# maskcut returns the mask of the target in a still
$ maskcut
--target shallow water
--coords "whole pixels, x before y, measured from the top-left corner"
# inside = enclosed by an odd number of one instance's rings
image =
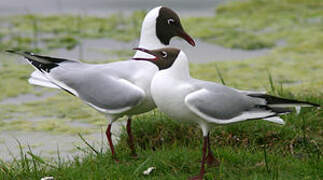
[[[0,133],[0,159],[5,161],[9,161],[13,160],[13,157],[19,158],[20,152],[18,141],[21,143],[24,152],[29,151],[27,146],[30,146],[32,150],[32,153],[48,159],[57,159],[59,150],[60,157],[65,160],[70,159],[75,156],[82,156],[83,152],[77,149],[79,147],[87,149],[88,148],[78,135],[62,134],[53,134],[46,132],[35,132],[13,131],[6,131]],[[105,127],[93,127],[92,125],[88,125],[89,128],[95,128],[97,133],[86,135],[82,135],[86,140],[90,144],[98,151],[101,149],[106,150],[108,149],[107,141],[105,135]],[[112,138],[115,144],[117,142],[120,132],[121,128],[120,127],[124,126],[124,121],[113,123],[112,130]],[[70,123],[70,125],[80,126],[79,122],[78,124]],[[81,123],[83,127],[86,126],[85,123]]]
[[[214,44],[204,42],[197,39],[195,39],[196,43],[196,47],[192,47],[183,41],[177,40],[171,42],[171,45],[184,51],[187,56],[192,63],[205,63],[215,61],[241,60],[246,60],[244,59],[252,58],[265,55],[271,50],[269,49],[251,50],[247,50],[237,49],[227,48]]]
[[[253,50],[247,50],[226,48],[218,45],[204,42],[196,39],[196,47],[191,46],[183,40],[176,38],[171,41],[170,46],[178,48],[184,51],[192,63],[205,63],[215,61],[240,60],[266,55],[270,51],[269,49]],[[82,40],[82,50],[79,46],[74,48],[73,50],[59,49],[51,52],[50,55],[55,56],[62,57],[70,59],[80,59],[80,55],[85,61],[103,61],[115,59],[128,59],[132,56],[119,56],[112,54],[104,53],[105,50],[122,50],[131,51],[131,49],[138,46],[138,40],[129,42],[125,42],[108,39],[92,39],[90,40]]]
[[[138,10],[147,10],[160,5],[169,7],[175,10],[181,14],[186,16],[205,15],[213,15],[215,7],[221,3],[225,0],[205,0],[201,1],[191,0],[156,0],[152,1],[142,0],[92,0],[90,1],[78,0],[12,0],[0,0],[0,15],[27,14],[27,13],[46,14],[62,14],[60,13],[80,14],[105,15],[118,12],[129,13]]]
[[[49,92],[46,92],[41,95],[29,94],[21,94],[15,97],[13,97],[7,98],[1,101],[0,100],[0,104],[20,104],[30,102],[42,100],[46,99],[55,95],[59,92],[57,91],[53,91]]]
[[[122,50],[131,51],[132,49],[133,48],[137,46],[137,41],[128,42],[124,42],[111,39],[84,39],[82,40],[81,41],[81,46],[78,46],[71,50],[63,49],[58,49],[53,51],[49,53],[51,56],[63,57],[63,58],[80,60],[78,59],[82,59],[88,61],[86,62],[97,61],[102,61],[120,59],[128,59],[131,57],[121,57],[116,55],[112,53],[108,53],[105,51]]]

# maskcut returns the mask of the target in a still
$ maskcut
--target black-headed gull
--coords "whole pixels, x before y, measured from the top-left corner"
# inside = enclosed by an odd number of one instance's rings
[[[140,39],[138,47],[150,49],[157,49],[162,48],[169,45],[171,39],[175,36],[180,37],[186,40],[190,45],[195,46],[195,42],[184,30],[181,23],[179,16],[172,10],[166,7],[157,7],[148,12],[148,13],[145,17],[142,26]],[[147,56],[147,54],[140,51],[137,51],[134,57],[140,57]]]
[[[106,115],[109,122],[106,132],[107,137],[113,157],[116,159],[114,148],[111,138],[111,127],[113,122],[124,115],[128,116],[127,126],[128,140],[132,155],[136,156],[131,130],[131,116],[150,111],[156,107],[152,99],[150,91],[150,84],[154,73],[158,71],[158,67],[149,62],[132,60],[120,62],[98,65],[82,63],[77,61],[59,58],[37,55],[27,52],[7,51],[9,52],[24,56],[28,61],[36,70],[31,75],[29,79],[29,83],[46,87],[62,89],[78,97],[88,104]],[[166,47],[174,36],[178,36],[184,38],[190,45],[195,46],[195,41],[184,31],[177,13],[166,7],[156,7],[147,13],[143,21],[139,47],[157,48]],[[140,55],[140,53],[136,53],[134,57]]]
[[[237,90],[214,82],[209,82],[191,78],[189,71],[189,64],[186,56],[183,51],[173,48],[164,48],[155,50],[151,50],[136,48],[155,57],[149,59],[158,66],[160,70],[154,75],[151,85],[151,91],[153,99],[160,111],[165,113],[172,118],[179,120],[194,122],[199,124],[202,130],[204,138],[202,163],[201,164],[200,174],[192,179],[202,179],[205,171],[204,166],[205,162],[211,164],[216,162],[210,147],[209,138],[209,131],[212,126],[219,125],[223,125],[250,120],[262,119],[279,124],[284,124],[284,121],[278,116],[292,111],[288,107],[301,106],[318,106],[318,104],[281,98],[261,93],[257,93]],[[142,59],[138,56],[136,60]],[[206,150],[209,153],[206,155]],[[147,57],[143,59],[148,60]]]

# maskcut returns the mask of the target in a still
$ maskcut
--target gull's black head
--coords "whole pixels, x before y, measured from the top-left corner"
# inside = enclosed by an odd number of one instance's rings
[[[152,50],[150,50],[143,48],[134,48],[134,50],[136,50],[144,52],[153,56],[153,58],[142,58],[138,57],[134,58],[131,59],[138,60],[143,60],[151,62],[158,66],[159,70],[167,69],[167,68],[171,67],[177,58],[181,50],[176,48],[164,48]]]
[[[190,44],[195,47],[195,43],[193,39],[185,32],[183,28],[179,17],[174,11],[169,8],[165,7],[161,7],[159,11],[159,14],[156,20],[156,34],[160,41],[165,45],[169,45],[170,40],[175,36],[176,36],[180,37],[184,39]]]

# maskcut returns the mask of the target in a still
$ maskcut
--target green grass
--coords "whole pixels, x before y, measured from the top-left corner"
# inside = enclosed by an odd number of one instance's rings
[[[219,44],[226,47],[250,50],[250,49],[273,48],[269,53],[261,57],[240,61],[221,62],[191,65],[191,73],[196,78],[224,83],[229,86],[241,89],[264,89],[275,95],[323,104],[323,28],[323,3],[316,0],[272,0],[249,0],[247,1],[235,1],[219,6],[214,17],[195,17],[183,19],[183,26],[193,36],[208,42]],[[35,155],[30,151],[21,153],[21,157],[11,162],[0,162],[0,179],[39,179],[45,176],[53,176],[57,179],[185,179],[198,173],[201,156],[202,138],[201,131],[196,125],[179,123],[156,111],[134,117],[133,130],[139,159],[131,159],[124,131],[116,148],[121,163],[115,164],[110,156],[110,152],[101,151],[97,154],[90,150],[79,149],[85,152],[85,157],[76,157],[72,160],[63,161],[59,157],[57,162],[49,161]],[[261,120],[212,128],[211,137],[212,148],[221,162],[220,167],[207,167],[206,179],[287,179],[323,179],[322,143],[323,109],[302,109],[301,115],[291,114],[282,117],[286,122],[286,126],[278,126]],[[144,16],[144,12],[137,12],[129,16],[118,14],[101,18],[86,16],[45,16],[31,15],[0,18],[0,26],[9,22],[9,27],[0,29],[0,49],[12,48],[45,51],[52,48],[72,48],[77,46],[79,38],[111,38],[124,41],[128,41],[138,38],[141,22]],[[78,99],[63,92],[44,100],[16,105],[0,105],[0,130],[41,131],[64,134],[91,133],[93,129],[73,128],[67,123],[76,121],[98,125],[107,125],[104,116],[85,105]],[[28,76],[33,70],[29,65],[17,64],[9,56],[0,56],[0,100],[26,93],[34,93],[34,88],[27,83]],[[106,51],[119,56],[129,55],[131,51]],[[153,165],[156,169],[148,176],[143,176],[142,172]],[[28,118],[43,117],[49,120],[39,122],[30,122]],[[277,41],[286,41],[285,45],[277,47]],[[39,42],[44,42],[46,47],[39,49]],[[43,34],[52,34],[55,40],[51,36],[44,38]]]

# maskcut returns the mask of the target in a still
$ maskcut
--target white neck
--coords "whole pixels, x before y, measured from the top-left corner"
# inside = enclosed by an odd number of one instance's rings
[[[156,34],[156,20],[159,14],[159,11],[161,7],[156,7],[147,13],[142,24],[141,34],[140,35],[140,39],[138,47],[149,49],[157,49],[165,47],[158,38]],[[136,51],[134,57],[149,57],[151,56],[146,53],[144,53],[140,51]]]
[[[178,56],[177,58],[171,67],[162,71],[167,71],[167,73],[171,75],[173,77],[179,79],[188,79],[190,78],[189,67],[189,63],[187,58],[184,52],[182,51],[181,51]]]

